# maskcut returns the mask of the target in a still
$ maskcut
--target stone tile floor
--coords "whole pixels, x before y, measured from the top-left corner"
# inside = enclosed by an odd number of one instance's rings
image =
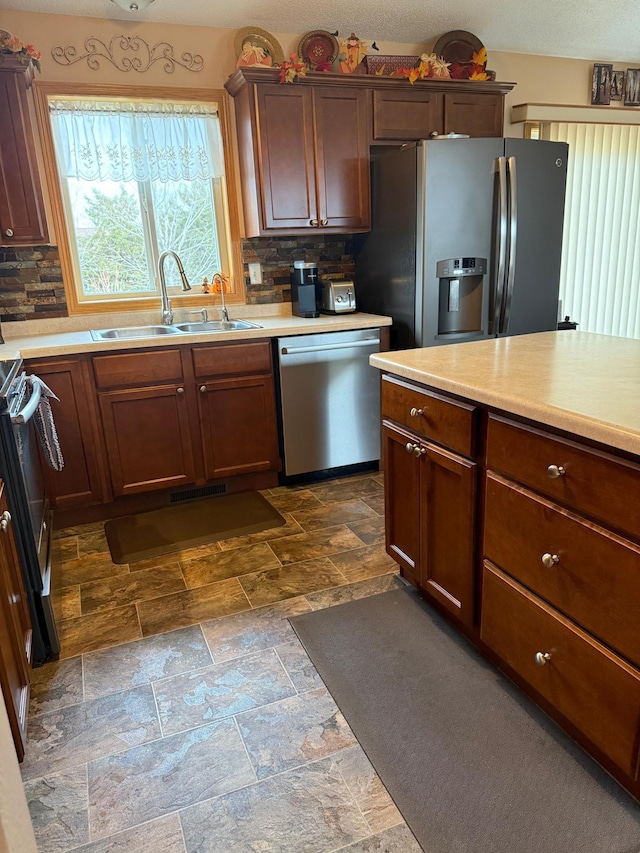
[[[419,853],[419,848],[290,626],[290,616],[391,589],[398,583],[395,564],[385,553],[381,474],[374,474],[299,487],[280,487],[263,493],[286,519],[285,526],[126,566],[112,564],[101,523],[59,531],[55,545],[64,583],[61,660],[34,671],[26,758],[21,770],[40,851],[47,853],[304,853]]]

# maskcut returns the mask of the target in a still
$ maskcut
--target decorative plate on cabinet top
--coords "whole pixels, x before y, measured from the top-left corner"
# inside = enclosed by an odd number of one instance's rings
[[[439,57],[450,63],[463,64],[471,62],[474,54],[482,50],[484,46],[480,40],[472,33],[465,31],[450,31],[442,36],[434,45],[433,52]]]
[[[255,26],[240,28],[236,33],[234,39],[234,46],[237,59],[236,67],[252,67],[257,66],[278,67],[285,57],[281,46],[275,37],[268,32]]]
[[[307,62],[312,70],[330,71],[332,64],[337,58],[339,51],[339,46],[336,37],[328,31],[317,30],[306,33],[301,39],[298,45],[298,55]]]

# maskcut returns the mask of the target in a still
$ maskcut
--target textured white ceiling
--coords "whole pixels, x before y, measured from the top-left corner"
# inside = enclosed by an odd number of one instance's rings
[[[475,33],[490,51],[506,51],[629,63],[640,66],[640,0],[620,0],[612,4],[604,0],[440,0],[278,0],[155,0],[150,7],[137,15],[139,20],[236,29],[252,24],[276,33],[304,33],[313,29],[338,30],[341,36],[354,31],[367,41],[395,42],[432,44],[441,34],[454,29],[463,29]],[[120,9],[110,0],[0,0],[0,9],[9,9],[130,20],[133,15]]]

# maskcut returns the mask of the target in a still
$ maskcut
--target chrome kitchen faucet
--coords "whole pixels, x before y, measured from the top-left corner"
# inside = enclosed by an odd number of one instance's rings
[[[176,261],[181,279],[183,291],[192,290],[188,281],[181,261],[177,253],[173,251],[166,251],[161,254],[158,263],[159,278],[161,293],[162,323],[170,326],[173,322],[173,313],[170,300],[167,293],[167,289],[164,271],[164,261],[168,256],[172,256]]]

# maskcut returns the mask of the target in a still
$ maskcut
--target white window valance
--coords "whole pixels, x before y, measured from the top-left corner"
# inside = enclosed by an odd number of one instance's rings
[[[202,104],[184,104],[73,100],[51,100],[50,105],[60,171],[67,177],[95,181],[176,181],[218,178],[224,174],[221,136],[216,107]]]

